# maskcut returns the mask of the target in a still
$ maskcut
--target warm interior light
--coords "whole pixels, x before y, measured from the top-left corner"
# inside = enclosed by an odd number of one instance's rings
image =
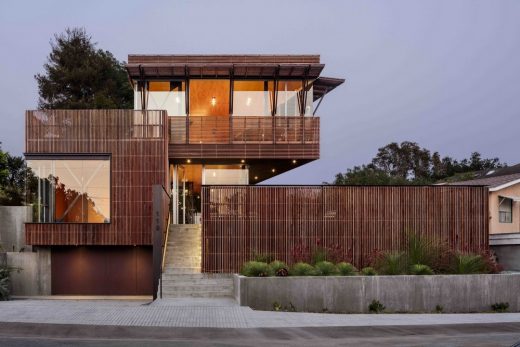
[[[211,105],[214,106],[216,105],[216,98],[214,95],[211,100]]]
[[[257,180],[258,180],[258,176],[255,176],[254,179]]]
[[[276,171],[274,167],[271,171],[274,173]]]
[[[241,163],[245,163],[245,160],[243,159],[242,158]]]
[[[191,163],[191,159],[187,159],[186,161],[187,163]]]
[[[298,163],[297,162],[297,161],[293,159],[292,162],[294,164]]]
[[[212,173],[213,178],[214,177],[216,177],[216,173],[214,170]]]

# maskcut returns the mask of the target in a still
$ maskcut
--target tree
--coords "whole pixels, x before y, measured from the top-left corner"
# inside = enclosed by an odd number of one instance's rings
[[[39,94],[39,101],[38,105],[40,109],[94,109],[133,108],[133,93],[123,63],[119,62],[110,52],[96,49],[96,45],[83,28],[67,28],[63,34],[55,34],[53,42],[51,39],[51,52],[44,66],[45,73],[35,75],[38,84]]]
[[[415,142],[405,141],[400,144],[394,142],[378,149],[376,156],[372,159],[371,163],[349,169],[344,174],[338,173],[332,183],[346,185],[380,185],[403,184],[430,184],[440,180],[445,180],[453,176],[457,181],[470,179],[474,177],[473,173],[479,171],[502,167],[506,165],[500,162],[498,158],[483,159],[479,152],[473,152],[469,159],[464,159],[460,162],[450,157],[442,158],[438,152],[431,154],[429,150],[422,148]]]
[[[33,202],[35,197],[35,193],[37,189],[37,179],[34,175],[31,169],[27,167],[26,163],[23,157],[13,156],[6,152],[3,152],[0,148],[0,205],[9,206],[18,206],[23,205],[28,202]]]

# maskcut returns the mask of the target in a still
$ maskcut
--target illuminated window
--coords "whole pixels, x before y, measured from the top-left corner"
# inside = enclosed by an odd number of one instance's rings
[[[36,222],[45,223],[110,223],[110,159],[101,159],[28,159],[28,165],[38,179],[38,198],[35,206]]]
[[[234,81],[233,98],[233,116],[271,116],[273,99],[274,86],[274,82],[261,80],[254,81],[248,80],[250,81]]]

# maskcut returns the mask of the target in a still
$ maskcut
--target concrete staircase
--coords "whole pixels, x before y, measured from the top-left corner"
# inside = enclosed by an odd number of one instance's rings
[[[165,269],[162,275],[162,288],[163,298],[198,297],[231,297],[233,294],[233,280],[231,274],[205,274],[201,273],[201,224],[171,224],[170,228],[166,253]]]

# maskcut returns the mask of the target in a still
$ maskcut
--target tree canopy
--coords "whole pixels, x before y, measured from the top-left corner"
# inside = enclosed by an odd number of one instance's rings
[[[94,109],[133,108],[133,93],[124,67],[124,63],[120,62],[108,51],[97,49],[95,44],[83,28],[67,28],[64,33],[56,34],[51,42],[51,51],[44,66],[44,73],[35,75],[38,84],[39,94],[38,108],[43,109]]]
[[[23,157],[13,156],[8,153],[1,150],[0,147],[0,205],[11,206],[18,206],[34,200],[37,187],[37,180],[30,169],[26,165],[26,163]]]
[[[332,184],[349,185],[381,185],[404,184],[429,184],[444,180],[456,180],[461,181],[473,178],[472,173],[479,171],[502,167],[507,164],[500,162],[498,158],[482,158],[480,153],[474,151],[469,158],[459,161],[448,156],[442,157],[437,151],[432,154],[429,150],[422,148],[415,142],[406,141],[399,144],[394,142],[378,149],[377,153],[370,163],[350,169],[345,173],[338,173]]]

